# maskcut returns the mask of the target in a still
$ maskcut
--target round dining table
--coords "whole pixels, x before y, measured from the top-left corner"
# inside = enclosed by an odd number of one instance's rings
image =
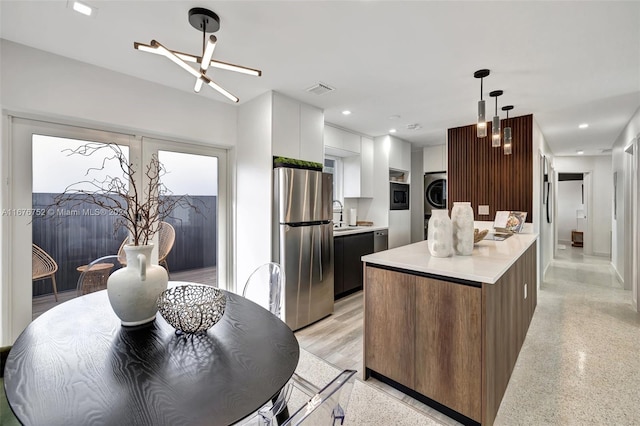
[[[180,335],[158,314],[152,323],[135,327],[123,327],[110,306],[106,290],[76,298],[50,309],[31,323],[18,337],[7,358],[4,374],[5,390],[11,408],[18,419],[25,425],[230,425],[250,415],[275,396],[291,377],[299,361],[299,345],[292,331],[287,325],[264,308],[236,294],[224,291],[228,300],[222,319],[205,333]]]

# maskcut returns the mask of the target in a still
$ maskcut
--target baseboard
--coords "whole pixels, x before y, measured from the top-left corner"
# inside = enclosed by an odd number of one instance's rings
[[[616,279],[617,277],[618,282],[624,285],[624,279],[623,277],[619,272],[613,263],[612,261],[611,264],[611,265],[615,273]]]

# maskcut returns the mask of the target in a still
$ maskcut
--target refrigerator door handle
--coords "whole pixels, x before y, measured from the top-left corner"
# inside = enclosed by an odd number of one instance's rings
[[[322,241],[323,237],[322,232],[322,227],[318,227],[318,231],[317,246],[318,256],[317,256],[319,264],[319,278],[320,282],[323,282],[323,272],[322,251]]]

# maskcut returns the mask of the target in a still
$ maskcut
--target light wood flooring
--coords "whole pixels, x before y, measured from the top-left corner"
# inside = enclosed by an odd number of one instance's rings
[[[363,359],[363,292],[361,291],[336,301],[333,314],[326,318],[297,331],[295,334],[301,347],[317,356],[341,369],[354,369],[358,371],[358,377],[362,379]],[[371,377],[366,383],[378,388],[404,402],[438,420],[444,425],[458,425],[459,423],[437,411],[395,389],[390,386]]]

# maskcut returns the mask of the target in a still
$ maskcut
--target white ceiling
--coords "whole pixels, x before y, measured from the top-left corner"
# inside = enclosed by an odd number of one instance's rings
[[[398,128],[397,136],[418,146],[445,143],[446,129],[475,123],[480,84],[472,72],[488,67],[492,74],[483,81],[488,116],[494,115],[495,103],[488,93],[499,88],[505,92],[498,100],[498,109],[510,103],[516,107],[509,116],[532,114],[555,155],[575,155],[578,149],[594,155],[611,146],[640,104],[640,2],[603,1],[599,2],[574,1],[568,2],[526,1],[497,2],[475,1],[319,1],[85,1],[99,9],[95,17],[88,18],[72,11],[65,1],[0,1],[1,37],[20,43],[192,93],[193,78],[163,57],[133,50],[133,41],[149,43],[152,38],[172,49],[200,55],[202,35],[189,25],[186,14],[191,7],[206,7],[220,15],[221,23],[214,59],[262,69],[263,77],[253,77],[222,70],[209,70],[209,76],[240,98],[241,103],[271,89],[325,110],[325,121],[372,136],[386,135],[391,127]],[[337,89],[320,97],[304,90],[320,81]],[[207,86],[198,94],[222,102],[229,102]],[[407,124],[420,123],[421,130],[406,130]],[[577,129],[582,121],[590,124],[588,130]],[[348,117],[340,113],[346,108],[354,112]]]

